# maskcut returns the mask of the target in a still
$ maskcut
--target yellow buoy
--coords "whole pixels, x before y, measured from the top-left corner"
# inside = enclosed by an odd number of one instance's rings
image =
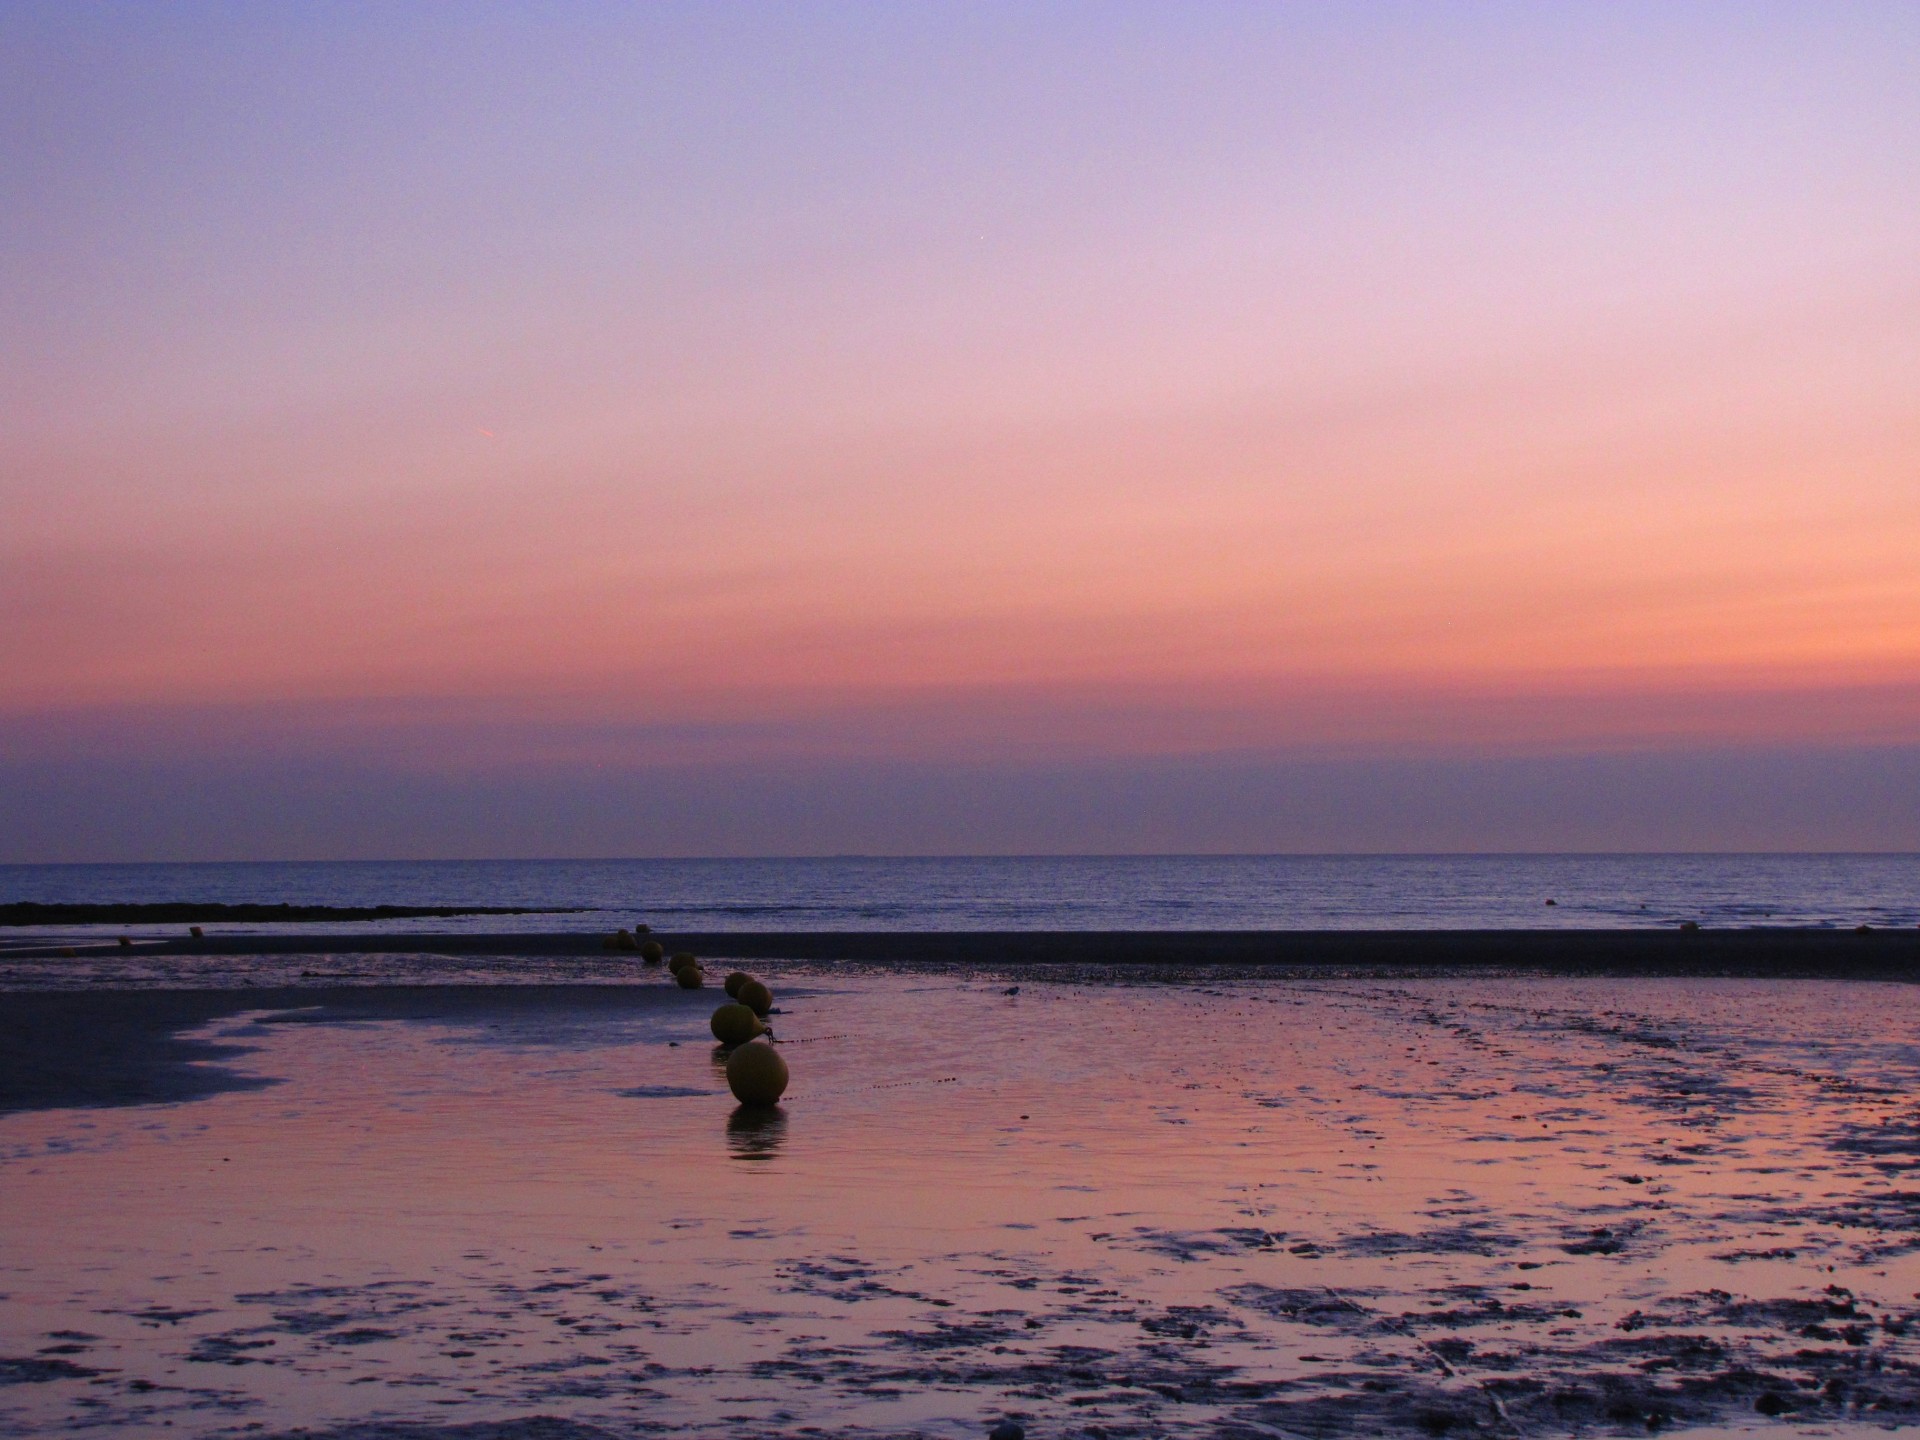
[[[668,961],[669,969],[676,972],[685,966],[699,963],[697,957],[690,952],[676,952]]]
[[[731,997],[737,998],[740,987],[754,977],[744,972],[735,970],[726,976],[723,986],[725,992]]]
[[[710,1027],[715,1038],[722,1044],[730,1047],[744,1044],[765,1032],[767,1026],[747,1007],[737,1003],[727,1003],[717,1008],[711,1017]]]
[[[703,970],[696,963],[683,966],[674,973],[680,988],[691,990],[702,988],[705,979]]]
[[[734,993],[734,998],[754,1011],[757,1015],[764,1017],[770,1012],[773,1004],[772,992],[764,983],[756,979],[747,979]]]
[[[660,963],[664,956],[664,950],[658,941],[649,939],[641,945],[640,952],[644,962],[650,965]]]
[[[771,1106],[777,1103],[788,1086],[789,1072],[786,1062],[774,1047],[762,1039],[736,1047],[727,1061],[727,1078],[729,1086],[737,1100],[744,1105]]]

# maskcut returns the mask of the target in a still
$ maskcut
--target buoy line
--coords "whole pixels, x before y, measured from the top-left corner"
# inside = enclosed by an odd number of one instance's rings
[[[851,1033],[795,1038],[782,1037],[779,1043],[785,1046],[858,1038]]]
[[[932,1080],[914,1080],[876,1083],[862,1088],[869,1090],[883,1090],[897,1088],[907,1088],[916,1086],[958,1083],[959,1078],[955,1075]]]

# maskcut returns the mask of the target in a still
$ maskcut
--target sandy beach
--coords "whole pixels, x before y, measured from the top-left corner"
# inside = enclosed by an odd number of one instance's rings
[[[260,983],[144,988],[141,979],[5,995],[0,1142],[0,1426],[17,1433],[568,1437],[711,1433],[976,1436],[1011,1415],[1033,1436],[1726,1433],[1796,1424],[1815,1434],[1863,1434],[1920,1416],[1920,1213],[1913,1196],[1920,990],[1882,980],[1458,967],[753,962],[779,992],[774,1027],[795,1081],[777,1113],[736,1110],[705,1027],[717,993],[680,991],[627,956],[207,955]]]

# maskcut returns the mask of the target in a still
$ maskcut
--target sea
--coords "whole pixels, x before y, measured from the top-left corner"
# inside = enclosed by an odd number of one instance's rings
[[[435,932],[595,931],[642,921],[661,931],[1278,930],[1664,927],[1691,920],[1707,926],[1904,927],[1920,924],[1920,854],[1711,854],[1655,854],[877,857],[0,865],[0,903],[285,902],[296,905],[553,907],[564,912],[375,922],[380,928]],[[333,922],[221,926],[224,933],[342,931],[360,927]]]

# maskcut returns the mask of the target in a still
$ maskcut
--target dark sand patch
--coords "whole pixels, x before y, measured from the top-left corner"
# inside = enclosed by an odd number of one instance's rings
[[[180,1033],[259,1004],[257,997],[207,992],[14,992],[0,1001],[0,1112],[76,1106],[114,1106],[177,1102],[270,1083],[221,1069],[216,1062],[245,1052],[244,1046],[186,1037]]]
[[[93,1377],[98,1371],[63,1358],[50,1358],[35,1356],[15,1358],[0,1357],[0,1386],[41,1383],[58,1380]]]
[[[699,1010],[704,996],[655,983],[633,985],[281,987],[199,990],[14,991],[0,997],[0,1113],[64,1107],[104,1107],[179,1102],[272,1084],[272,1079],[238,1074],[216,1063],[251,1051],[247,1043],[191,1037],[183,1033],[241,1014],[261,1014],[260,1024],[333,1024],[359,1021],[406,1020],[478,1026],[493,1023],[549,1027],[556,1017],[577,1016],[588,1022],[609,1016]]]

